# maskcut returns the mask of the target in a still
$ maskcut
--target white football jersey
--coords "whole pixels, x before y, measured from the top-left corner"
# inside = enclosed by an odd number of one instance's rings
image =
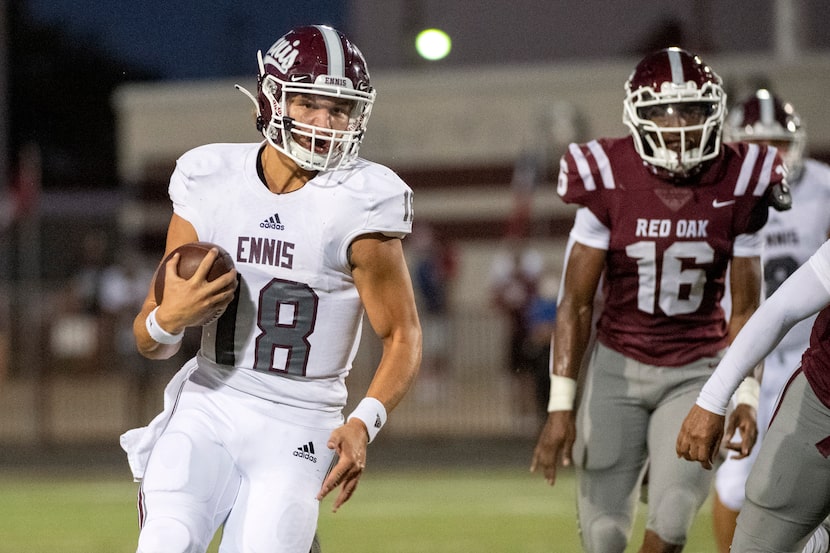
[[[781,212],[770,208],[768,221],[761,232],[764,238],[763,259],[766,297],[771,295],[785,279],[809,259],[827,239],[830,231],[830,167],[813,159],[805,159],[800,179],[796,182],[790,183],[793,202],[793,207],[789,210]],[[785,349],[795,348],[803,351],[808,346],[814,316],[800,322],[787,334],[778,347]]]
[[[299,407],[339,411],[346,403],[345,378],[350,371],[360,338],[363,309],[348,262],[348,246],[358,236],[373,232],[402,238],[412,231],[412,190],[389,168],[363,160],[343,170],[321,172],[300,189],[286,194],[273,194],[258,176],[256,166],[261,144],[212,144],[189,151],[179,159],[168,189],[176,214],[193,224],[200,240],[216,243],[230,252],[240,277],[236,297],[221,317],[203,329],[197,369],[190,379],[213,388],[222,384],[262,398]]]

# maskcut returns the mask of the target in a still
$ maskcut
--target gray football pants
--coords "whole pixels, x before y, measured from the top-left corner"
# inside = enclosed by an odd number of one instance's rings
[[[634,361],[598,343],[589,365],[584,388],[577,414],[577,437],[574,449],[574,460],[578,481],[577,497],[579,525],[584,550],[589,553],[623,553],[630,537],[638,500],[640,483],[648,464],[648,514],[646,527],[668,543],[683,544],[694,517],[708,495],[714,472],[705,470],[700,465],[678,458],[675,451],[676,438],[683,420],[695,401],[702,386],[711,374],[719,358],[705,358],[682,367],[659,367]]]
[[[802,372],[798,371],[787,387],[778,409],[767,432],[747,481],[745,504],[740,513],[731,549],[731,553],[799,553],[812,532],[830,513],[830,460],[819,451],[817,444],[827,441],[830,434],[830,410],[818,400]]]

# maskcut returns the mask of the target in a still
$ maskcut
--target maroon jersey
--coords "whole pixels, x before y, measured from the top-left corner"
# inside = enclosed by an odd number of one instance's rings
[[[802,369],[813,391],[826,407],[830,408],[830,307],[826,307],[820,312],[813,325],[811,334],[809,347],[802,357]]]
[[[635,360],[660,366],[679,366],[716,353],[727,346],[727,323],[720,302],[724,292],[726,271],[737,235],[756,232],[765,224],[768,212],[767,189],[783,179],[785,172],[777,152],[764,146],[742,143],[725,145],[721,156],[709,164],[697,175],[675,185],[655,175],[636,153],[631,137],[595,140],[585,144],[571,144],[561,161],[558,192],[563,201],[587,207],[610,232],[603,283],[604,306],[597,325],[597,337],[605,345]]]

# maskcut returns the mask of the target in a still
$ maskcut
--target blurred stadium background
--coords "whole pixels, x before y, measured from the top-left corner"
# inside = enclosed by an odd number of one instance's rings
[[[366,55],[379,96],[361,154],[395,169],[415,189],[416,231],[409,245],[413,267],[433,249],[444,248],[450,268],[447,312],[434,323],[444,341],[429,342],[437,359],[392,417],[377,447],[377,466],[399,469],[421,465],[502,466],[526,470],[538,425],[528,396],[508,368],[509,318],[493,299],[491,280],[500,259],[522,247],[536,254],[537,277],[557,278],[573,210],[557,201],[553,188],[559,151],[570,141],[626,133],[621,121],[623,83],[642,53],[675,43],[701,53],[724,79],[732,100],[766,85],[794,103],[806,123],[810,155],[830,160],[830,111],[826,109],[826,92],[830,87],[830,11],[823,0],[661,1],[472,1],[356,0],[319,3],[329,21],[350,35]],[[89,467],[127,472],[117,442],[121,431],[147,422],[160,408],[162,386],[196,345],[197,335],[188,332],[186,352],[171,361],[149,364],[133,354],[129,326],[162,250],[165,226],[170,214],[165,185],[177,156],[199,143],[257,141],[249,101],[233,89],[235,82],[254,90],[255,48],[265,48],[296,21],[274,14],[263,30],[263,12],[242,1],[238,11],[214,9],[221,33],[205,26],[202,35],[226,37],[242,32],[247,38],[223,43],[226,56],[221,63],[202,58],[203,75],[121,58],[102,32],[79,33],[37,1],[0,0],[0,122],[0,206],[0,466],[0,473],[40,466],[41,474]],[[451,53],[440,61],[428,62],[415,56],[411,41],[425,27],[440,27],[454,39]],[[352,400],[360,399],[380,350],[367,327],[350,382]],[[212,13],[199,2],[183,2],[181,9],[200,11],[204,25]],[[113,28],[128,26],[133,13],[110,16]]]

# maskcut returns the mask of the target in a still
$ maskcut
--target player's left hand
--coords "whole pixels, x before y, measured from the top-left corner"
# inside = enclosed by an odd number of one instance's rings
[[[689,412],[683,422],[676,441],[676,452],[678,456],[690,461],[700,462],[703,467],[708,470],[712,468],[712,464],[717,453],[724,433],[724,416],[710,412],[695,404]]]
[[[756,409],[748,404],[740,403],[733,411],[729,418],[723,445],[726,449],[737,452],[731,457],[735,459],[743,459],[749,455],[757,439]],[[740,440],[734,441],[733,439],[737,430],[740,434]]]
[[[332,509],[334,513],[353,495],[364,469],[368,442],[368,435],[365,427],[362,422],[357,419],[353,419],[342,426],[333,431],[327,443],[329,449],[335,450],[338,456],[338,461],[326,477],[316,499],[321,500],[328,495],[331,491],[340,486],[341,490],[334,502]]]

